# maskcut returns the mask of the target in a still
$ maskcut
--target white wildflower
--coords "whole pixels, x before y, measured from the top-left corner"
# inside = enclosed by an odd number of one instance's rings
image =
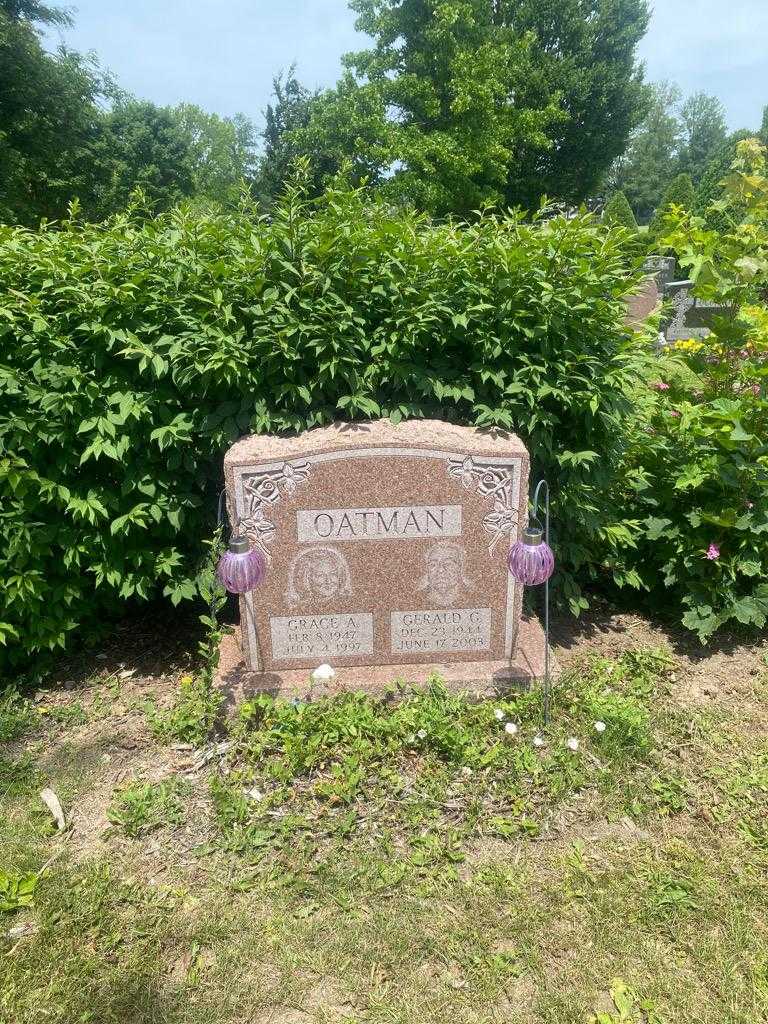
[[[579,749],[579,740],[575,737],[571,737],[566,741],[566,745],[568,749],[575,752]]]
[[[605,731],[607,727],[605,722],[599,720],[594,722],[594,728],[597,733],[601,734]]]
[[[509,735],[515,735],[518,731],[518,726],[514,723],[510,722],[505,725],[505,732]]]
[[[427,733],[425,729],[420,729],[416,734],[418,738],[423,740],[427,737]]]
[[[328,664],[324,663],[317,667],[311,674],[311,678],[313,682],[327,682],[335,677],[335,670]]]
[[[545,745],[545,741],[542,736],[537,734],[533,738],[532,742],[534,747],[540,748]]]
[[[499,721],[503,721],[505,717],[505,713],[502,709],[498,708],[494,710],[494,717]]]

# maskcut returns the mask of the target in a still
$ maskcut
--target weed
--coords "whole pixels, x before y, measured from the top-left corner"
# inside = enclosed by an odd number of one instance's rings
[[[159,710],[154,702],[148,701],[144,706],[153,736],[164,742],[176,741],[201,745],[209,738],[217,723],[223,702],[223,696],[212,684],[218,661],[222,632],[217,621],[217,614],[226,602],[226,593],[218,582],[215,571],[217,560],[222,548],[222,532],[220,527],[207,544],[208,550],[205,561],[196,580],[197,590],[208,605],[208,613],[199,617],[205,630],[204,637],[197,648],[203,665],[197,676],[182,676],[178,695],[172,707],[166,710]]]
[[[182,677],[177,697],[169,709],[159,709],[154,702],[148,701],[144,707],[153,736],[163,742],[183,742],[202,745],[212,733],[219,716],[223,698],[204,675],[195,677],[189,676]]]
[[[0,757],[0,798],[8,798],[26,795],[32,792],[41,785],[42,777],[31,754],[24,754],[21,758],[14,760],[7,760]]]
[[[37,714],[32,702],[22,697],[14,687],[0,691],[0,742],[7,742],[18,739],[28,731],[37,720]]]
[[[624,812],[635,819],[641,820],[651,817],[670,817],[688,811],[691,807],[693,797],[689,783],[685,778],[670,770],[663,769],[651,772],[645,772],[635,777],[623,780],[621,804]]]
[[[178,825],[184,821],[185,815],[182,797],[188,792],[188,788],[178,778],[156,783],[130,783],[115,791],[112,804],[109,809],[108,818],[111,823],[121,828],[128,836],[135,837],[141,836],[167,825]]]
[[[401,690],[382,699],[355,692],[297,705],[263,695],[242,704],[231,734],[233,745],[226,774],[212,779],[211,794],[224,845],[241,851],[292,842],[300,836],[332,836],[338,840],[364,832],[379,836],[399,831],[412,849],[410,863],[422,866],[439,859],[450,864],[450,854],[432,855],[448,833],[529,837],[540,832],[542,809],[593,782],[605,783],[622,763],[644,759],[652,746],[650,714],[642,702],[655,693],[654,674],[669,665],[667,659],[653,652],[594,662],[569,674],[558,688],[558,716],[541,743],[540,696],[537,692],[510,694],[495,702],[479,702],[449,691],[436,676],[421,690]],[[564,740],[572,734],[582,737],[578,751],[570,750]],[[602,734],[593,729],[598,711],[607,726]]]
[[[22,875],[13,875],[0,871],[0,912],[11,912],[33,904],[35,890],[37,885],[38,876],[34,874]]]
[[[616,978],[611,982],[610,991],[610,997],[613,1002],[616,1012],[601,1012],[590,1018],[590,1024],[662,1024],[661,1018],[656,1013],[651,1003],[646,1000],[640,1000],[635,991],[631,988],[620,978]]]
[[[49,719],[59,725],[66,727],[74,727],[86,725],[89,720],[89,716],[81,702],[77,701],[75,702],[48,709],[41,709],[41,714],[45,714]]]

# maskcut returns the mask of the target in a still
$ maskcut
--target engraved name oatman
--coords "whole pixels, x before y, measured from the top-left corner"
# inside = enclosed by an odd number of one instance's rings
[[[297,510],[297,538],[300,543],[321,540],[356,540],[421,539],[427,537],[456,537],[462,534],[462,507],[458,505],[445,506],[401,506],[397,507]]]

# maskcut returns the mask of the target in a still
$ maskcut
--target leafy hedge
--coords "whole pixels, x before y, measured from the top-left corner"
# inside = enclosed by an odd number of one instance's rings
[[[574,607],[584,606],[576,578],[611,571],[620,545],[630,543],[636,524],[627,523],[615,474],[623,456],[621,424],[630,406],[624,392],[633,373],[624,321],[626,295],[638,286],[638,273],[627,273],[621,232],[611,233],[586,215],[570,220],[485,216],[472,226],[440,225],[369,202],[362,194],[339,187],[311,206],[296,182],[269,220],[247,208],[230,215],[179,209],[146,223],[126,214],[99,226],[71,222],[38,232],[0,227],[0,587],[0,655],[7,671],[41,651],[62,647],[75,630],[105,619],[127,600],[163,593],[174,602],[194,596],[196,567],[211,527],[224,450],[243,433],[296,431],[342,418],[439,416],[459,422],[516,429],[531,447],[538,473],[546,473],[553,484],[564,592]]]

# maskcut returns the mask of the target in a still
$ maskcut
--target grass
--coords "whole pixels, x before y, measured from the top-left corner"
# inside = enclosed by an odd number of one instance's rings
[[[10,742],[19,738],[33,725],[37,716],[33,704],[18,693],[16,689],[12,687],[5,690],[0,690],[0,743]]]
[[[559,684],[553,727],[542,730],[535,694],[476,704],[445,692],[438,683],[420,693],[394,692],[385,700],[348,696],[297,707],[265,699],[249,702],[202,756],[161,746],[140,711],[133,712],[139,748],[127,747],[128,778],[104,784],[105,755],[113,767],[128,705],[118,702],[79,749],[61,730],[67,714],[25,720],[26,751],[15,750],[0,763],[0,878],[36,877],[31,906],[0,913],[0,932],[29,923],[28,933],[0,940],[0,1024],[45,1022],[209,1024],[215,1022],[450,1024],[751,1024],[768,1018],[768,828],[768,723],[764,715],[766,677],[756,675],[740,699],[715,708],[682,705],[675,699],[667,657],[656,651],[638,651],[613,659],[595,658]],[[106,798],[97,840],[85,845],[86,824],[77,818],[71,836],[57,837],[36,795],[44,779],[84,814],[97,794]]]

